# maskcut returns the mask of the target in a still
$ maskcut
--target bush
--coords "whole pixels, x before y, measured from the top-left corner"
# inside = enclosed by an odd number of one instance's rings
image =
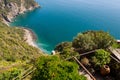
[[[21,70],[15,68],[9,71],[7,71],[5,72],[0,74],[0,80],[11,80],[19,75],[20,75],[21,71]]]
[[[76,50],[77,48],[80,53],[80,51],[84,52],[96,49],[102,49],[100,48],[104,49],[109,47],[112,46],[112,45],[115,41],[113,37],[108,33],[101,31],[86,31],[88,32],[80,33],[76,36],[78,37],[75,37],[72,43],[73,46]]]
[[[78,68],[79,68],[77,64],[70,62],[60,60],[59,57],[55,56],[44,56],[40,57],[36,63],[35,67],[37,68],[35,72],[33,74],[32,80],[86,80],[86,78],[78,73]]]
[[[55,51],[59,53],[60,57],[60,58],[64,59],[80,54],[78,52],[74,51],[74,47],[73,49],[72,44],[71,42],[64,42],[60,43],[60,44],[56,46]]]
[[[110,53],[105,51],[106,50],[101,49],[99,50],[97,50],[95,54],[92,58],[92,62],[97,66],[101,66],[100,67],[106,64],[110,63]]]

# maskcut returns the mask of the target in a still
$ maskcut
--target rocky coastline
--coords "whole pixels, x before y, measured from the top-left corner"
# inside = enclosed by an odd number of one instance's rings
[[[7,25],[10,26],[9,23],[13,21],[11,20],[17,16],[17,15],[22,14],[23,14],[28,11],[31,11],[37,8],[40,8],[40,5],[33,0],[33,3],[35,4],[30,3],[32,4],[29,4],[29,7],[26,7],[25,4],[26,4],[25,0],[18,0],[21,1],[20,5],[19,5],[15,2],[11,2],[6,5],[5,4],[1,5],[4,6],[3,10],[6,10],[4,9],[5,7],[5,6],[9,9],[11,10],[7,12],[7,16],[6,14],[1,14],[0,12],[0,21],[1,21]],[[22,27],[22,28],[24,32],[24,36],[22,37],[24,37],[24,41],[29,44],[29,45],[37,48],[42,52],[44,52],[37,46],[36,42],[37,38],[34,32],[30,29]],[[1,4],[1,0],[0,2]]]
[[[3,11],[7,9],[9,9],[9,11],[7,11],[7,14],[0,13],[0,17],[1,21],[9,26],[9,24],[12,20],[14,18],[18,15],[20,14],[24,14],[25,12],[33,10],[40,7],[40,5],[33,0],[34,2],[28,5],[30,6],[28,7],[25,6],[26,4],[25,0],[18,0],[21,1],[20,4],[20,6],[17,2],[13,1],[12,1],[9,3],[5,2],[7,3],[4,2],[6,0],[3,0],[3,2],[1,0],[0,3],[3,5],[1,6],[0,6],[3,10]],[[35,33],[30,29],[26,28],[21,28],[24,30],[24,34],[23,38],[24,36],[24,41],[30,45],[34,47],[38,48],[38,47],[35,42],[37,39]]]
[[[38,8],[41,6],[37,3],[36,3],[33,5],[31,5],[28,7],[25,6],[26,2],[25,4],[25,0],[20,0],[21,2],[21,3],[19,6],[17,3],[13,2],[11,2],[7,4],[2,4],[3,8],[4,11],[4,8],[8,8],[10,10],[6,12],[8,13],[6,14],[2,14],[4,13],[0,14],[0,15],[2,19],[3,23],[7,24],[8,26],[10,21],[11,22],[13,18],[15,18],[17,15],[25,13],[26,11],[30,11],[36,9],[34,8]]]

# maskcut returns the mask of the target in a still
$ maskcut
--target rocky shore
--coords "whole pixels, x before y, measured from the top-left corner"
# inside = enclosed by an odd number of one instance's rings
[[[3,10],[8,9],[10,9],[6,12],[8,13],[6,14],[1,13],[0,16],[2,17],[2,21],[6,24],[8,25],[8,23],[12,21],[13,18],[20,14],[22,14],[27,11],[30,11],[41,6],[38,5],[40,4],[34,3],[34,5],[32,4],[28,7],[25,6],[26,4],[25,0],[19,0],[22,2],[18,2],[21,4],[19,5],[15,2],[11,2],[6,4],[2,4],[2,6],[0,6]],[[0,3],[2,3],[1,1]]]

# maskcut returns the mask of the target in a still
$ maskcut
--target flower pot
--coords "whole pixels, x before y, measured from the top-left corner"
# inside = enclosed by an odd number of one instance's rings
[[[106,65],[103,65],[100,70],[102,76],[103,74],[103,76],[109,74],[110,72],[110,67]]]

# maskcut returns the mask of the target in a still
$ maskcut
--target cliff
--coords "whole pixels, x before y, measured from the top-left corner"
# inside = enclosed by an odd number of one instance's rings
[[[19,14],[26,12],[24,11],[33,10],[35,8],[39,7],[39,5],[33,0],[0,0],[0,21],[1,19],[4,23],[8,24],[6,23],[11,22],[12,18],[13,18]]]

